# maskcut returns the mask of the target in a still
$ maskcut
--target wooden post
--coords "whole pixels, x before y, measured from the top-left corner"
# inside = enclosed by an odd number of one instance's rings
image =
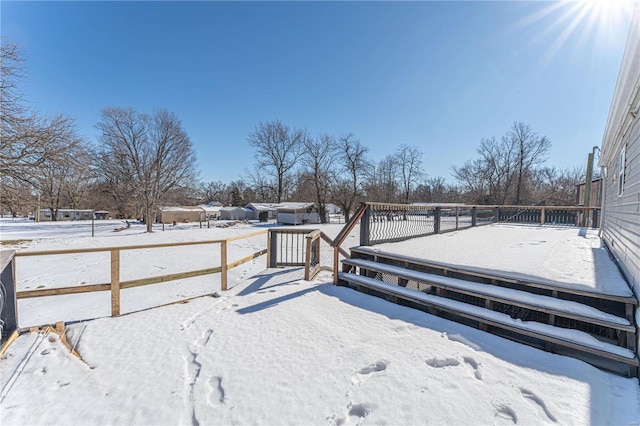
[[[475,206],[471,208],[472,219],[471,217],[472,225],[471,223],[472,227],[478,226],[477,225],[477,207]]]
[[[339,246],[335,246],[334,249],[333,264],[334,262],[333,269],[333,285],[337,285],[339,281],[338,279],[339,261]]]
[[[110,251],[111,255],[111,312],[112,316],[120,316],[120,249],[115,249]]]
[[[270,267],[271,251],[271,244],[270,246],[271,238],[271,233],[269,232],[267,232],[267,250],[266,263],[266,267],[269,268]]]
[[[439,234],[441,230],[441,207],[439,206],[435,208],[434,215],[434,232],[435,234]]]
[[[370,246],[370,226],[371,206],[367,206],[365,211],[361,219],[360,230],[360,246]]]
[[[310,235],[306,235],[306,248],[305,259],[304,280],[309,282],[310,278],[310,268],[312,239],[313,239]]]
[[[277,231],[272,229],[269,232],[269,261],[268,268],[277,268],[278,252],[278,248],[277,244],[278,240]]]
[[[545,223],[545,210],[544,206],[541,210],[541,225],[544,225]]]
[[[495,223],[499,222],[500,216],[500,210],[497,206],[493,208],[493,222]]]
[[[227,288],[227,274],[228,270],[227,259],[227,240],[221,242],[221,290],[226,292]]]
[[[459,207],[456,206],[456,228],[454,229],[458,230],[459,228]]]

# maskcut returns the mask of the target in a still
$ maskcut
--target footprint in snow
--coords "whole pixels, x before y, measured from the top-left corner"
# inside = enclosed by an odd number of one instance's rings
[[[373,408],[365,404],[359,404],[353,405],[351,402],[347,407],[347,412],[345,416],[336,418],[338,416],[334,415],[327,419],[331,425],[340,426],[360,425],[364,419],[373,412]]]
[[[207,386],[209,390],[207,396],[207,403],[212,407],[217,407],[225,403],[225,391],[222,385],[222,377],[216,376],[209,378],[207,382]]]
[[[472,357],[463,357],[463,361],[473,369],[475,378],[479,380],[482,380],[482,375],[480,370],[479,369],[479,363]]]
[[[517,424],[518,420],[515,410],[511,407],[505,404],[494,404],[495,410],[495,416],[510,420],[515,424]]]
[[[460,365],[460,363],[457,359],[453,358],[445,358],[443,359],[433,358],[431,359],[425,360],[425,363],[429,366],[435,368],[453,367],[456,366]]]
[[[355,385],[360,383],[371,375],[382,371],[386,370],[389,361],[378,361],[365,367],[361,369],[352,376],[351,379],[352,384]]]
[[[543,400],[533,392],[524,388],[518,388],[523,397],[532,402],[536,404],[552,422],[556,423],[558,421],[555,417],[550,411]]]

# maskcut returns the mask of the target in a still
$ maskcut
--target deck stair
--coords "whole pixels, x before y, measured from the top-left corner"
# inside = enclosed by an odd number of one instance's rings
[[[572,356],[602,368],[632,377],[638,377],[640,363],[636,354],[636,329],[633,313],[638,301],[632,297],[604,295],[568,288],[555,288],[549,283],[524,282],[501,274],[488,274],[484,271],[460,268],[363,247],[351,248],[351,258],[343,260],[343,272],[338,274],[341,282],[371,294],[384,297],[396,303],[401,303],[517,341],[557,353]]]

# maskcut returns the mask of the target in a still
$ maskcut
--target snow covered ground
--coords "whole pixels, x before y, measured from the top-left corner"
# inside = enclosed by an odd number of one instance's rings
[[[637,380],[606,373],[580,361],[531,348],[465,326],[330,284],[331,275],[323,273],[311,283],[302,280],[302,270],[265,270],[264,258],[232,270],[229,291],[177,304],[128,314],[117,318],[108,317],[109,299],[101,300],[98,294],[79,295],[87,299],[56,308],[62,295],[42,305],[21,305],[21,322],[85,319],[87,314],[106,308],[102,318],[70,324],[66,337],[84,359],[75,359],[53,333],[38,339],[37,334],[25,334],[14,342],[0,363],[0,423],[5,424],[331,424],[601,424],[640,425],[640,387]],[[20,243],[27,250],[147,244],[162,242],[217,239],[257,230],[250,225],[205,229],[187,227],[147,234],[135,224],[131,229],[114,234],[113,229],[93,238],[73,235]],[[42,269],[35,263],[19,274],[20,286],[36,285],[36,277],[48,276],[47,286],[63,285],[64,276],[80,276],[86,283],[103,282],[101,258],[90,267],[78,258],[75,267],[59,260]],[[206,279],[192,290],[185,290],[186,284],[150,285],[123,297],[127,312],[155,303],[154,297],[172,299],[177,294],[220,289],[210,276],[183,281]],[[184,263],[217,260],[213,247],[204,254],[169,252],[150,258],[143,252],[132,254],[127,267],[135,277],[146,274],[150,265],[165,267],[167,274]],[[249,239],[230,249],[232,256],[241,257],[262,243]],[[5,239],[5,223],[1,223],[2,240],[21,240],[20,231]],[[324,230],[334,236],[342,225],[331,225]],[[346,246],[358,244],[354,234]]]
[[[507,273],[512,276],[590,291],[616,295],[631,296],[632,292],[598,236],[598,229],[557,226],[548,226],[513,224],[492,224],[459,231],[419,238],[399,243],[376,244],[375,249],[456,265],[464,266],[488,272]]]

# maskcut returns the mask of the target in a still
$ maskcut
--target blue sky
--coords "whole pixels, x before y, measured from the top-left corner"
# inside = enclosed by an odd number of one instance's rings
[[[585,165],[588,152],[601,142],[626,40],[631,15],[629,2],[567,3],[511,1],[331,2],[17,2],[1,1],[1,37],[17,42],[25,53],[28,76],[21,89],[36,110],[46,114],[62,113],[76,118],[80,134],[95,142],[101,109],[108,106],[129,106],[146,113],[162,107],[179,115],[193,143],[203,181],[231,182],[256,163],[246,138],[259,122],[278,119],[293,127],[305,128],[313,135],[352,132],[369,148],[372,159],[380,160],[401,144],[416,145],[424,151],[424,167],[429,176],[442,176],[451,181],[450,168],[474,157],[481,138],[501,137],[514,121],[523,121],[553,142],[548,164],[563,168]],[[622,9],[604,5],[610,3],[623,4]]]

